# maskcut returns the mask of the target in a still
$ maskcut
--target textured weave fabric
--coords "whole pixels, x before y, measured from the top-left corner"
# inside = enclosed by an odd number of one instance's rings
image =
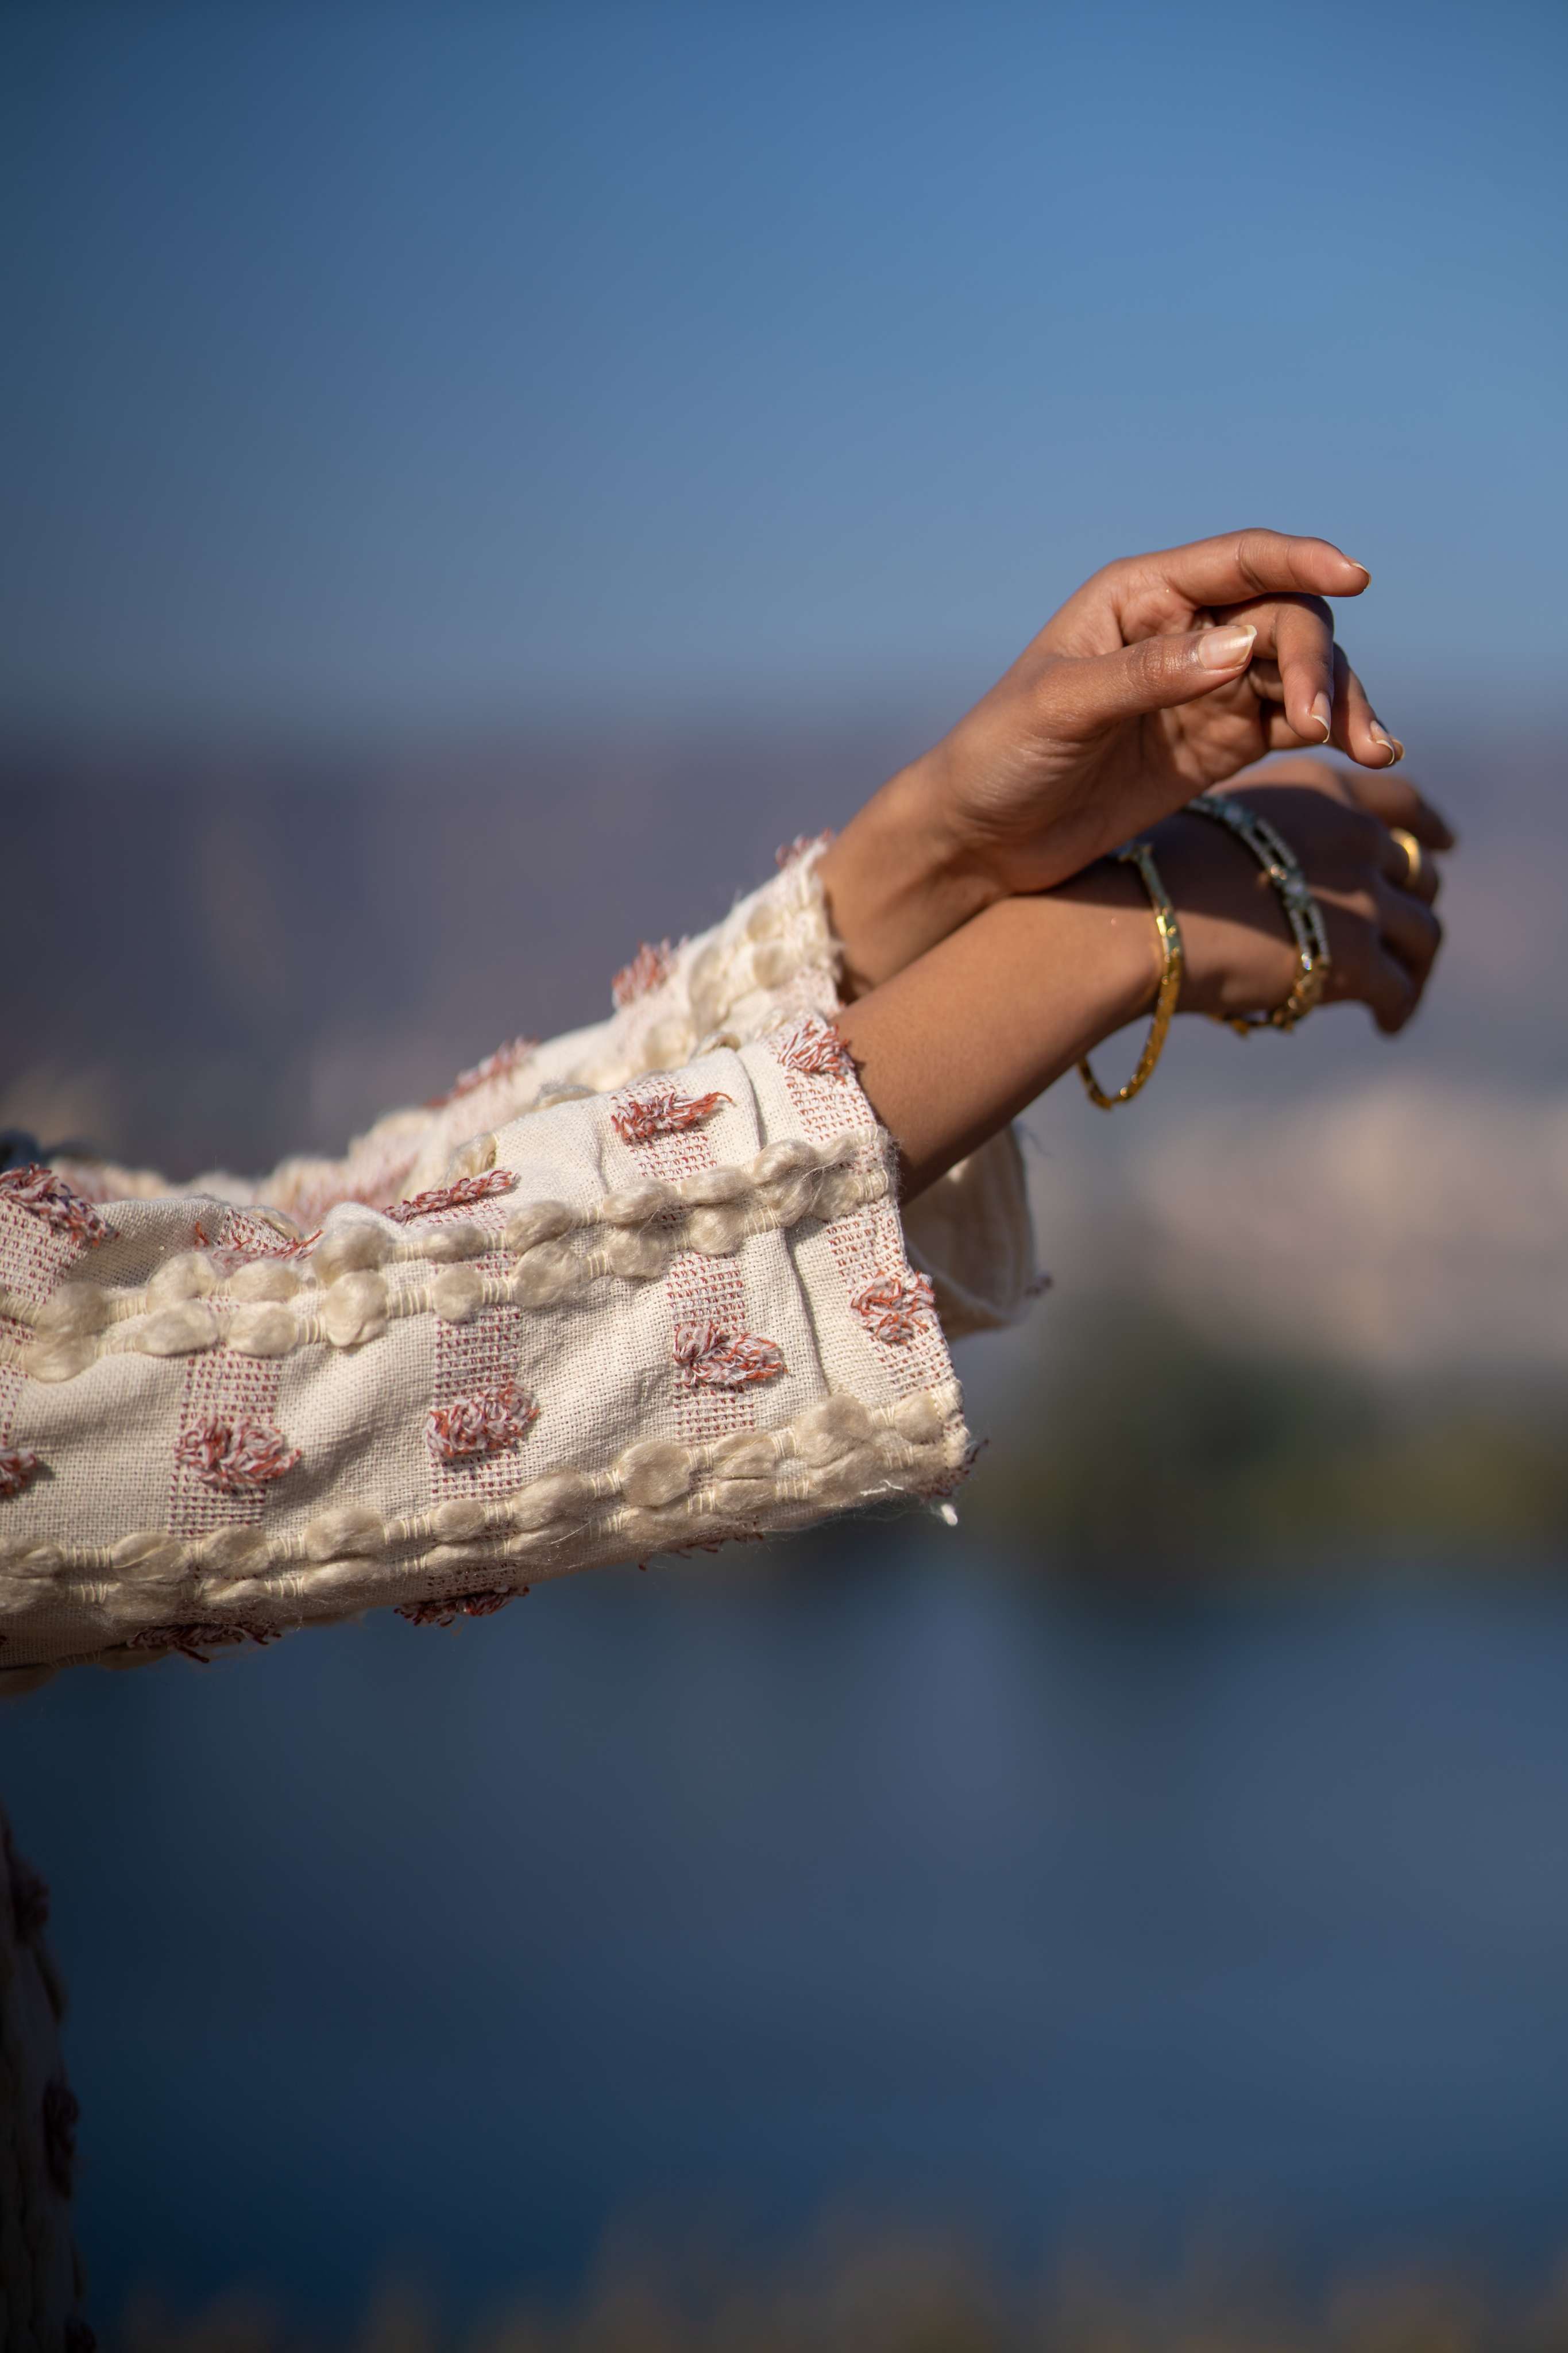
[[[198,1654],[390,1602],[418,1620],[487,1613],[541,1578],[579,1567],[784,1529],[879,1497],[941,1495],[961,1476],[968,1445],[938,1310],[952,1331],[1011,1319],[1028,1293],[1033,1263],[1016,1145],[1002,1138],[931,1195],[905,1248],[888,1143],[826,1026],[837,1008],[836,952],[809,853],[698,941],[643,949],[617,982],[614,1018],[545,1046],[503,1048],[432,1105],[384,1119],[339,1162],[292,1160],[257,1184],[214,1176],[178,1195],[147,1174],[68,1166],[0,1179],[0,1663],[10,1685],[75,1658],[128,1664],[174,1649]]]

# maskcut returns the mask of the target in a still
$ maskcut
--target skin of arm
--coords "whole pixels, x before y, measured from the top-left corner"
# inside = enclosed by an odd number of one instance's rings
[[[900,1147],[902,1198],[910,1200],[1007,1124],[1103,1039],[1152,1008],[1163,965],[1148,900],[1134,871],[1114,860],[1100,860],[1065,886],[994,903],[840,1014],[837,1026],[874,1108]],[[1384,1031],[1399,1030],[1416,1009],[1440,942],[1435,864],[1426,856],[1415,877],[1379,810],[1386,804],[1430,851],[1453,845],[1446,822],[1405,785],[1392,800],[1393,779],[1352,777],[1324,763],[1303,759],[1249,781],[1237,796],[1270,816],[1294,846],[1330,928],[1331,1000],[1365,1003]],[[1295,977],[1296,950],[1273,892],[1244,849],[1204,819],[1178,812],[1148,836],[1182,926],[1185,970],[1181,1010],[1219,1016],[1267,1010],[1284,1000]]]

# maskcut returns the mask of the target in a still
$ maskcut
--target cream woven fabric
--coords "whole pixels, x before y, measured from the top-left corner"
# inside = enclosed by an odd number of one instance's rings
[[[942,1495],[962,1475],[968,1442],[942,1331],[1011,1321],[1030,1291],[1034,1263],[1016,1145],[1004,1137],[921,1202],[905,1247],[889,1150],[834,1037],[836,952],[809,851],[699,941],[646,948],[617,981],[614,1018],[545,1046],[504,1047],[434,1104],[384,1119],[339,1162],[292,1160],[256,1184],[215,1175],[179,1195],[149,1173],[66,1166],[0,1177],[0,1671],[11,1687],[70,1659],[127,1664],[175,1649],[200,1653],[392,1602],[417,1620],[488,1613],[538,1579],[580,1567],[785,1529],[879,1497]]]

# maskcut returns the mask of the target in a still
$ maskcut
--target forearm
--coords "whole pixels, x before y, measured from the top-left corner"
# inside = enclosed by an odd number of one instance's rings
[[[837,1025],[874,1108],[900,1147],[906,1202],[994,1134],[1107,1036],[1150,1008],[1158,987],[1161,956],[1148,903],[1134,874],[1103,864],[1049,894],[1006,900],[988,909],[841,1014]]]

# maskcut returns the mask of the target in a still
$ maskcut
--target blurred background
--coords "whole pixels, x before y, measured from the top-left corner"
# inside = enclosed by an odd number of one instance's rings
[[[101,2337],[146,2348],[272,2342],[744,2347],[1192,2343],[1317,2345],[1568,2343],[1555,2270],[1568,2252],[1568,1063],[1562,571],[1566,18],[1558,5],[1362,5],[1230,15],[1192,5],[15,5],[3,11],[7,310],[0,1123],[184,1174],[329,1148],[511,1036],[595,1018],[637,940],[695,930],[950,723],[1086,574],[1110,556],[1254,521],[1333,536],[1374,575],[1342,627],[1380,710],[1463,836],[1429,1007],[1394,1049],[1342,1010],[1289,1039],[1178,1033],[1153,1090],[1113,1122],[1064,1086],[1027,1121],[1041,1249],[1057,1283],[1026,1332],[964,1351],[973,1421],[992,1439],[954,1532],[910,1519],[691,1567],[576,1581],[447,1636],[379,1620],[206,1669],[60,1679],[0,1721],[0,1782],[22,1846],[50,1877],[82,2124],[79,2220]]]

